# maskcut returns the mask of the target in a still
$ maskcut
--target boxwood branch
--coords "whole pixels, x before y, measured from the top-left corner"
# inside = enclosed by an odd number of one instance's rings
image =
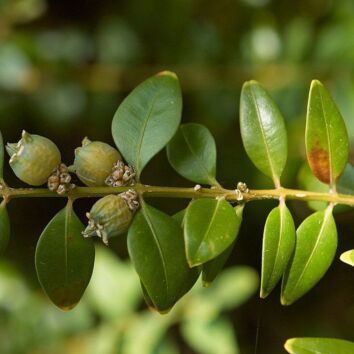
[[[78,187],[66,194],[61,195],[44,188],[13,188],[3,185],[0,191],[0,195],[7,201],[17,198],[50,197],[69,197],[74,200],[79,198],[100,197],[110,194],[115,194],[127,191],[129,189],[133,189],[140,195],[146,197],[181,198],[191,199],[198,198],[224,198],[231,202],[239,202],[239,195],[233,190],[217,187],[196,189],[198,188],[189,188],[157,186],[152,186],[140,184],[136,184],[132,186],[112,187]],[[267,200],[271,199],[278,200],[282,198],[295,200],[310,201],[321,201],[354,206],[354,195],[331,193],[323,193],[292,189],[284,188],[276,188],[278,189],[252,190],[242,193],[243,197],[242,202],[248,202],[258,200]]]

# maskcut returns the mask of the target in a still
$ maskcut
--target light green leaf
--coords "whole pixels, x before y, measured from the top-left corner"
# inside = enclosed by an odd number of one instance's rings
[[[37,274],[40,283],[45,292],[54,304],[63,310],[70,310],[78,303],[84,292],[90,280],[92,274],[94,262],[95,252],[93,243],[91,239],[84,239],[81,233],[85,228],[74,212],[69,201],[67,206],[55,215],[43,231],[40,237],[37,245],[35,259]]]
[[[231,254],[234,247],[236,241],[235,241],[219,255],[213,259],[207,262],[202,265],[202,279],[204,287],[208,287],[214,280],[220,272],[229,258]],[[242,221],[242,216],[244,205],[237,205],[234,209],[236,214],[237,222],[238,220],[238,225],[236,233],[238,234]]]
[[[5,202],[3,201],[0,205],[0,257],[4,252],[8,244],[10,235],[10,222]]]
[[[190,123],[188,124],[181,125],[176,134],[167,146],[167,155],[170,163],[175,170],[185,178],[197,183],[213,185],[217,184],[215,179],[216,175],[216,147],[214,139],[212,135],[207,128],[199,124]]]
[[[348,264],[352,266],[354,266],[354,250],[350,250],[341,254],[340,259],[343,262]]]
[[[337,232],[331,206],[329,206],[326,210],[318,211],[304,220],[297,230],[297,235],[295,251],[293,257],[288,266],[283,279],[281,301],[282,305],[290,305],[311,289],[323,276],[331,264],[335,255],[337,244]]]
[[[333,186],[343,170],[348,161],[349,147],[348,135],[344,121],[335,103],[326,89],[319,81],[313,80],[311,84],[307,113],[306,131],[305,135],[307,159],[314,175],[322,182]]]
[[[257,81],[249,81],[244,84],[241,92],[240,109],[240,117],[241,135],[245,149],[248,155],[257,168],[267,176],[272,178],[275,184],[278,185],[280,177],[284,168],[287,158],[287,134],[283,118],[277,106],[266,90]]]
[[[199,275],[199,269],[189,269],[187,262],[184,247],[182,230],[178,223],[171,217],[164,213],[150,206],[143,202],[141,210],[137,213],[129,230],[128,235],[128,250],[133,263],[138,274],[155,308],[161,312],[166,312],[193,286]]]
[[[135,168],[139,177],[145,166],[150,160],[155,155],[168,143],[175,133],[180,123],[182,107],[182,98],[179,83],[176,75],[172,72],[164,71],[148,79],[135,88],[122,102],[114,116],[112,124],[112,134],[115,142],[118,148],[127,162]]]
[[[249,266],[235,266],[224,270],[215,280],[207,291],[201,289],[203,292],[203,297],[210,302],[215,304],[222,310],[231,310],[241,305],[249,299],[257,290],[259,286],[259,277],[257,272]]]
[[[197,352],[201,354],[213,354],[217,353],[230,354],[238,354],[239,352],[237,342],[234,333],[233,325],[225,319],[220,318],[211,322],[200,321],[196,318],[191,321],[183,321],[181,327],[182,335],[191,347]]]
[[[96,250],[95,264],[93,274],[89,285],[86,291],[87,298],[91,306],[102,316],[107,320],[112,320],[122,316],[128,315],[134,312],[141,300],[141,295],[139,281],[130,262],[124,262],[117,257],[109,248],[100,245]]]
[[[291,214],[284,201],[282,200],[279,206],[273,209],[268,216],[265,225],[263,237],[262,264],[262,271],[260,296],[264,298],[268,296],[280,280],[283,274],[293,252],[295,245],[295,225]]]
[[[131,321],[124,335],[121,351],[118,351],[122,354],[150,354],[155,353],[167,330],[170,324],[170,318],[167,316],[162,317],[155,313],[148,312],[144,312]]]
[[[0,132],[0,183],[3,179],[3,173],[4,157],[4,148],[3,139],[1,131]]]
[[[354,353],[354,342],[339,339],[327,338],[294,338],[287,340],[284,346],[288,353],[293,354],[350,354]]]
[[[236,238],[240,223],[232,206],[224,199],[198,199],[191,202],[187,209],[184,220],[184,235],[187,259],[191,267],[202,264],[214,258],[220,254],[230,246]]]

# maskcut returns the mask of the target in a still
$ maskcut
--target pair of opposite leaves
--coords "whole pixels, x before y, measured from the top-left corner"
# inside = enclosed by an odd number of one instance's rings
[[[335,223],[332,213],[333,205],[329,205],[325,210],[318,211],[303,221],[296,232],[291,214],[287,208],[284,199],[280,197],[280,205],[271,211],[266,221],[263,242],[261,296],[266,297],[283,276],[281,303],[287,305],[293,303],[315,285],[325,273],[332,262],[335,255],[337,244],[337,232]],[[269,95],[258,83],[251,81],[244,85],[241,95],[240,118],[242,140],[248,155],[259,170],[273,179],[276,188],[280,188],[280,177],[287,161],[287,137],[284,121],[277,107]],[[336,181],[343,171],[348,160],[349,148],[348,136],[344,121],[328,92],[319,81],[313,81],[310,88],[305,135],[307,159],[312,172],[320,181],[329,185],[330,191],[334,192]]]

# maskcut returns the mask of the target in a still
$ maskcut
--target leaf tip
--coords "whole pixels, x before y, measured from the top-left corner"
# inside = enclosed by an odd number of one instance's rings
[[[285,342],[284,347],[289,353],[292,348],[292,345],[294,341],[294,339],[289,339]]]
[[[271,291],[268,290],[262,287],[260,291],[260,298],[263,299],[264,299],[269,296],[269,295]]]
[[[288,299],[288,298],[283,295],[282,295],[280,299],[281,305],[286,306],[287,306],[291,305],[294,301],[293,299],[293,301]]]
[[[351,256],[354,252],[353,250],[352,250],[344,252],[340,256],[340,260],[344,263],[354,266],[354,261]]]
[[[176,80],[178,80],[178,78],[176,74],[177,73],[175,73],[171,71],[165,70],[166,71],[162,71],[156,74],[156,76],[168,76]]]

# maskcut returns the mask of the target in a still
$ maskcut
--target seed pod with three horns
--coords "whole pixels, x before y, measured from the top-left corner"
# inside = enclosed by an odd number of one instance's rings
[[[75,151],[75,157],[74,164],[69,168],[71,172],[75,172],[79,179],[87,186],[104,186],[107,178],[111,173],[114,165],[118,161],[122,161],[122,158],[119,152],[114,148],[104,142],[96,141],[91,141],[86,137],[82,142],[82,147],[78,147]]]
[[[122,234],[127,231],[132,220],[134,213],[139,206],[138,198],[136,192],[130,189],[129,191],[118,195],[108,195],[98,200],[92,207],[89,213],[86,214],[89,220],[88,225],[83,233],[83,237],[99,236],[106,245],[108,245],[109,239]]]
[[[30,134],[23,130],[21,138],[18,143],[7,143],[6,150],[10,156],[10,160],[9,162],[12,169],[18,178],[29,185],[35,186],[39,186],[47,182],[47,180],[51,173],[61,162],[61,155],[59,150],[55,144],[50,140],[42,136]]]

